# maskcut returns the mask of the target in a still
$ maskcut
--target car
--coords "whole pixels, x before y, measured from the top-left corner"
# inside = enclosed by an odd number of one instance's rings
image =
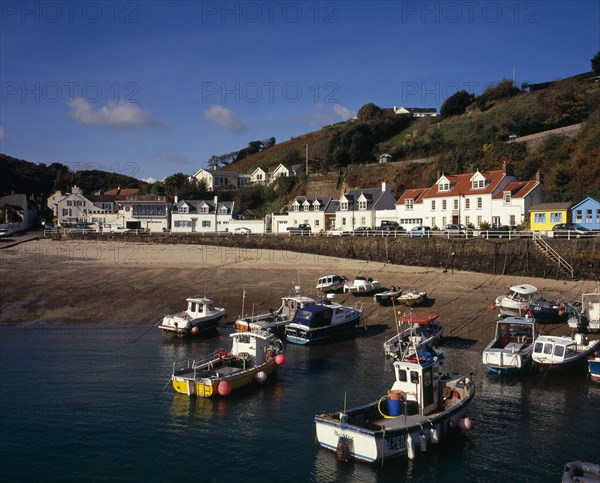
[[[512,134],[509,136],[509,140],[516,140],[518,136],[516,134]]]
[[[329,236],[342,236],[348,233],[341,228],[333,228],[329,230],[327,230],[326,235]]]
[[[234,235],[247,235],[251,234],[251,229],[244,227],[236,227],[231,233]]]
[[[373,235],[380,236],[391,236],[406,235],[407,233],[406,229],[399,225],[382,225],[374,229]]]
[[[555,225],[552,229],[553,237],[556,238],[563,237],[574,238],[589,237],[593,235],[593,231],[584,226],[576,223],[564,223]]]
[[[370,227],[360,226],[362,227],[358,227],[353,230],[353,235],[356,236],[368,236],[372,233],[372,229]]]
[[[427,226],[415,226],[410,230],[409,235],[411,237],[428,237],[428,238],[432,236],[431,229],[431,227]]]
[[[449,238],[452,237],[473,237],[473,230],[469,229],[469,228],[462,224],[448,224],[444,229],[444,235]]]
[[[516,228],[505,225],[500,226],[495,226],[491,227],[487,230],[481,231],[479,236],[486,239],[493,238],[508,238],[515,235],[512,234],[517,231],[514,229]]]
[[[296,234],[301,235],[310,235],[311,233],[311,228],[310,224],[306,223],[302,223],[304,224],[301,224],[296,227],[288,227],[287,230],[292,235]]]
[[[13,234],[13,230],[11,225],[9,224],[5,224],[0,226],[0,237],[7,237],[12,235]]]

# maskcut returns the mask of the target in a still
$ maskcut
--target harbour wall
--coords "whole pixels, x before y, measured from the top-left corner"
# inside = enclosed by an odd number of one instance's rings
[[[245,236],[185,234],[165,234],[148,236],[132,235],[76,235],[71,238],[125,241],[164,244],[190,244],[231,247],[239,249],[270,250],[283,250],[313,254],[323,257],[336,257],[403,265],[442,268],[449,270],[465,270],[500,275],[526,276],[570,280],[571,274],[560,269],[557,264],[546,257],[531,239],[489,240],[479,238],[465,239],[449,239],[438,237],[427,238],[357,237],[291,236],[255,235]],[[574,268],[574,279],[600,280],[600,238],[588,239],[566,240],[547,239],[548,243]]]

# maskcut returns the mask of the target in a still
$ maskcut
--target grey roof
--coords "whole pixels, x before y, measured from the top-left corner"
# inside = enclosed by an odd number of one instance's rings
[[[206,204],[209,209],[209,213],[215,213],[215,205],[214,201],[210,200],[180,200],[173,206],[173,211],[178,211],[179,209],[184,203],[190,206],[190,213],[199,212],[200,208]],[[219,207],[226,206],[230,212],[233,212],[235,202],[231,201],[225,201],[221,202],[217,202]]]
[[[530,211],[539,211],[560,210],[566,210],[570,209],[573,204],[572,202],[551,202],[549,203],[541,203],[534,205],[530,207]]]
[[[349,209],[355,201],[359,199],[362,194],[367,200],[367,210],[378,210],[395,209],[396,200],[389,191],[382,192],[381,188],[368,188],[366,189],[355,189],[344,195],[349,200]]]

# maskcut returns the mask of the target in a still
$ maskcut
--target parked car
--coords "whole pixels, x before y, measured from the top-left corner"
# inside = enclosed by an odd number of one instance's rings
[[[448,224],[444,229],[444,235],[447,237],[472,237],[474,233],[471,229],[462,224]]]
[[[251,229],[244,227],[236,227],[231,233],[234,235],[238,235],[236,234],[243,235],[247,235],[251,234]]]
[[[332,229],[326,231],[327,236],[341,236],[347,234],[343,229],[339,228],[332,228]]]
[[[311,225],[307,223],[302,223],[304,224],[300,224],[296,227],[288,227],[287,230],[288,231],[292,234],[306,235],[310,235],[311,231]]]
[[[399,225],[381,225],[383,226],[376,227],[373,232],[373,235],[380,236],[391,236],[406,235],[407,233],[406,229]]]
[[[0,237],[7,237],[12,235],[13,234],[13,230],[11,225],[9,224],[3,224],[5,225],[0,225]]]
[[[495,226],[491,227],[487,230],[480,232],[480,237],[485,238],[507,238],[514,235],[512,234],[516,232],[515,228],[505,225],[501,226]]]
[[[372,233],[372,229],[369,227],[360,226],[362,227],[358,227],[353,230],[353,235],[356,236],[368,236]]]
[[[553,234],[553,238],[566,237],[572,238],[589,237],[593,235],[593,231],[584,226],[576,223],[564,223],[555,225],[552,229]]]
[[[411,237],[428,237],[428,238],[432,236],[431,229],[431,227],[427,226],[414,226],[409,233],[410,238]]]

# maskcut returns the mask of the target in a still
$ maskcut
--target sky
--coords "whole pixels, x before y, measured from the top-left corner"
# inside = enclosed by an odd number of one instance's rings
[[[177,173],[192,174],[205,166],[210,156],[239,150],[252,141],[275,137],[278,143],[350,118],[369,101],[381,107],[440,107],[446,98],[462,89],[479,95],[487,86],[506,78],[533,83],[559,79],[591,70],[590,60],[600,49],[600,1],[394,1],[378,2],[344,1],[101,1],[0,1],[0,153],[37,163],[62,163],[74,170],[101,169],[152,181]]]

